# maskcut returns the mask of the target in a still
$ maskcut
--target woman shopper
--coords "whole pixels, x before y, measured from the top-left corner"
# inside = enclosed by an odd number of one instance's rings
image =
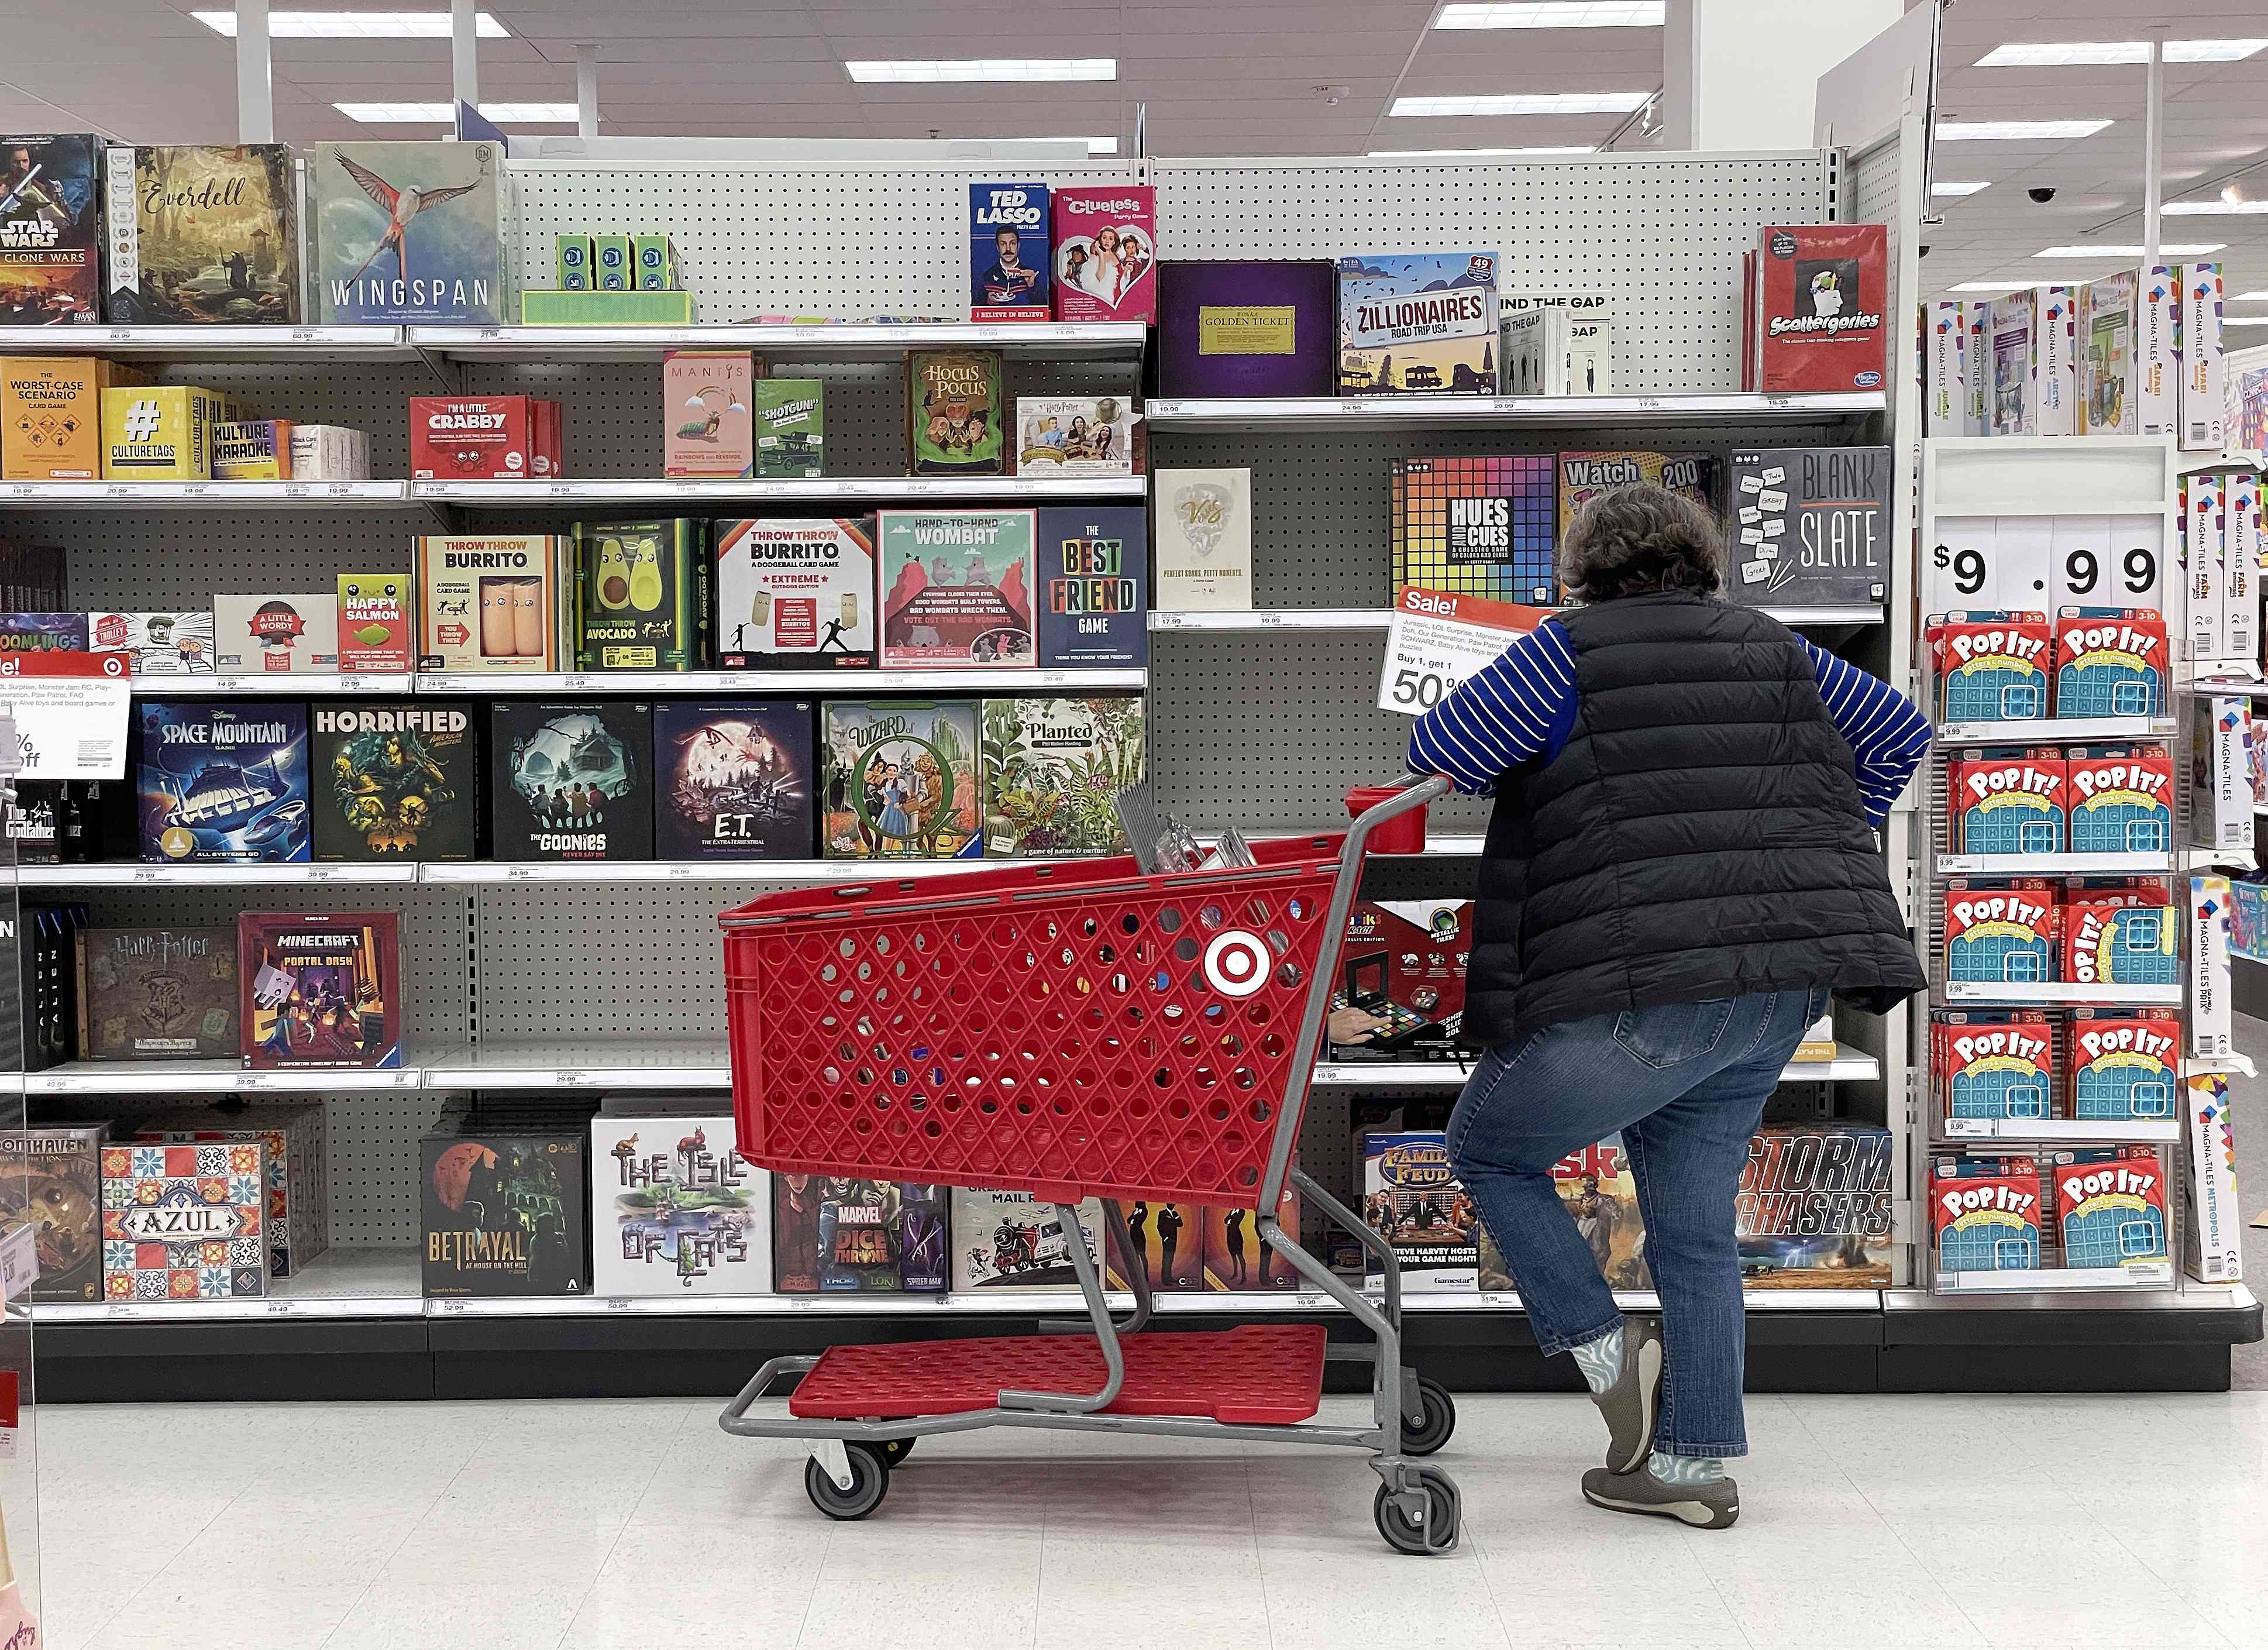
[[[1410,767],[1497,799],[1482,858],[1463,1030],[1485,1050],[1447,1126],[1451,1161],[1505,1256],[1544,1352],[1571,1352],[1609,1427],[1608,1463],[1584,1475],[1583,1494],[1596,1506],[1725,1528],[1740,1509],[1723,1458],[1746,1453],[1742,1401],[1745,1326],[1734,1220],[1736,1187],[1763,1106],[1806,1030],[1835,998],[1880,1013],[1926,985],[1874,836],[1927,748],[1927,720],[1889,685],[1815,647],[1767,615],[1716,600],[1726,556],[1719,524],[1689,498],[1639,485],[1594,498],[1574,519],[1559,554],[1561,581],[1579,606],[1546,621],[1418,720],[1410,745]],[[1662,1323],[1624,1320],[1550,1175],[1560,1158],[1619,1131],[1635,1185]]]

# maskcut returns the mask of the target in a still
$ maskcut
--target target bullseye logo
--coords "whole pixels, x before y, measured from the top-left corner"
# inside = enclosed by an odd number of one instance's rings
[[[1227,930],[1211,939],[1204,955],[1204,969],[1209,984],[1233,998],[1250,996],[1258,991],[1267,979],[1270,955],[1261,938],[1246,931]]]

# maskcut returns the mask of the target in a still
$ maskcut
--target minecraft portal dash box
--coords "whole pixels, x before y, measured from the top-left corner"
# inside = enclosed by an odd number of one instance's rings
[[[2073,884],[2067,892],[2063,909],[2063,979],[2078,985],[2170,985],[2180,982],[2178,924],[2170,894],[2162,881],[2134,880],[2113,886]]]
[[[1941,1010],[1932,1015],[1932,1079],[1951,1134],[1962,1133],[1957,1121],[1982,1119],[2045,1119],[2051,1115],[2055,1060],[2053,1033],[2046,1013],[2036,1010],[1992,1011]]]
[[[2054,710],[2058,718],[2163,715],[2167,699],[2168,637],[2164,615],[2154,610],[2059,608],[2054,645],[2055,675]]]
[[[2039,1265],[2042,1206],[2042,1178],[2036,1160],[2029,1157],[1940,1157],[1933,1160],[1930,1187],[1930,1223],[1937,1268],[1940,1273],[2036,1270]]]
[[[2067,752],[2069,847],[2072,852],[2165,852],[2171,843],[2174,770],[2170,753],[2162,745],[2124,748],[2075,748]]]
[[[2049,715],[2050,681],[2048,668],[2053,638],[2045,614],[2036,612],[1984,614],[1953,612],[1930,617],[1926,630],[1933,661],[1940,716],[1947,722],[2043,719]]]
[[[1949,982],[2032,984],[2058,980],[2061,955],[2061,914],[2057,884],[2043,879],[2023,879],[1984,886],[1959,878],[1948,880],[1943,895],[1946,977]]]
[[[400,954],[397,912],[294,913],[244,912],[239,916],[238,947],[243,1066],[255,1070],[313,1067],[400,1068],[403,1065],[407,1008]]]
[[[1979,753],[1955,759],[1950,776],[1960,851],[1969,854],[2051,854],[2064,851],[2067,836],[2066,799],[2069,788],[2066,762],[2060,749],[2048,748],[2010,754]]]
[[[2078,1270],[2164,1266],[2170,1260],[2165,1166],[2155,1147],[2130,1144],[2058,1153],[2053,1166],[2054,1197],[2065,1267]]]
[[[2066,1057],[2071,1114],[2081,1121],[2171,1118],[2175,1114],[2180,1031],[2177,1013],[2170,1009],[2098,1009],[2081,1007],[2070,1012]]]

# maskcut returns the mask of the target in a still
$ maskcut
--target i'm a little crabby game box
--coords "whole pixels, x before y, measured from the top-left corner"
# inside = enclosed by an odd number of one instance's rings
[[[2036,1160],[2028,1157],[1940,1157],[1932,1160],[1929,1219],[1939,1273],[2037,1270],[2039,1263],[2042,1207],[2042,1178]]]
[[[2179,1024],[2177,1012],[2170,1009],[2104,1009],[2080,1007],[2071,1010],[2066,1046],[2067,1086],[2073,1116],[2080,1121],[2172,1118],[2178,1071]]]
[[[2057,980],[2059,961],[2060,917],[2057,885],[2043,879],[2027,879],[1982,886],[1957,877],[1946,881],[1943,893],[1946,976],[1948,982],[2029,984]]]
[[[2073,748],[2066,757],[2069,781],[2068,840],[2073,852],[2164,852],[2171,843],[2174,768],[2170,753],[2162,746]]]
[[[1930,617],[1926,632],[1934,663],[1939,713],[1948,722],[2043,719],[2049,714],[2051,630],[2044,613],[2014,612],[1987,615],[1955,612]]]
[[[2065,1267],[2076,1270],[2147,1266],[2169,1271],[2169,1223],[2165,1165],[2156,1147],[2140,1144],[2083,1149],[2058,1153],[2053,1168],[2055,1202]]]
[[[2063,718],[2162,715],[2166,705],[2168,642],[2165,617],[2155,610],[2059,608],[2055,641],[2055,714]]]
[[[2067,767],[2061,749],[2047,748],[2011,753],[1977,753],[1957,758],[1950,777],[1959,851],[1965,854],[2051,854],[2064,851],[2066,837]]]
[[[2053,1038],[2047,1015],[2039,1010],[1990,1011],[1940,1010],[1932,1017],[1933,1085],[1940,1099],[1948,1137],[1978,1131],[1961,1126],[1972,1120],[2043,1119],[2051,1115],[2054,1062]]]

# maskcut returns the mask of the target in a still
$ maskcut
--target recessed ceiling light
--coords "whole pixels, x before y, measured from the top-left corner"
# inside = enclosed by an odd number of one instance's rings
[[[2237,317],[2225,317],[2223,324],[2227,326],[2268,326],[2268,316],[2241,316]]]
[[[908,60],[847,62],[844,66],[852,81],[865,83],[1048,81],[1114,81],[1117,76],[1116,58],[1055,60]]]
[[[2251,215],[2268,214],[2268,200],[2254,201],[2213,200],[2165,203],[2161,210],[2166,216],[2192,216]]]
[[[2102,244],[2098,245],[2067,245],[2050,247],[2032,254],[2035,258],[2138,258],[2143,255],[2144,248],[2139,244]],[[2156,248],[2160,258],[2202,256],[2222,250],[2227,243],[2165,243]]]
[[[2036,42],[2003,44],[1976,62],[1976,67],[2106,65],[2146,63],[2149,58],[2147,41],[2085,41],[2081,42]],[[2169,40],[2162,60],[2168,63],[2224,63],[2247,59],[2268,46],[2268,39]]]
[[[1366,158],[1513,158],[1589,155],[1598,152],[1594,145],[1421,150],[1381,151],[1367,151]]]
[[[2081,119],[2078,120],[1984,122],[1941,121],[1933,128],[1933,135],[1939,141],[2028,141],[2084,138],[2112,124],[2110,119]]]
[[[354,121],[368,123],[447,123],[454,120],[455,104],[446,102],[336,102],[333,107]],[[573,123],[578,120],[578,108],[575,102],[482,102],[479,113],[498,124]]]
[[[1460,116],[1574,114],[1632,112],[1644,107],[1655,94],[1650,92],[1597,92],[1403,97],[1396,99],[1388,113],[1393,116],[1450,117]]]
[[[268,30],[271,38],[449,38],[453,32],[450,11],[270,11]],[[190,13],[195,19],[223,35],[232,37],[238,33],[235,11],[201,10]],[[482,11],[475,13],[475,33],[481,39],[511,38],[507,30],[490,14]]]
[[[2230,301],[2268,301],[2268,287],[2258,290],[2230,295]]]
[[[1990,187],[1989,181],[1967,182],[1933,181],[1931,188],[1931,194],[1935,196],[1962,197],[1971,195]]]
[[[1432,26],[1442,30],[1659,26],[1665,23],[1666,0],[1534,0],[1520,4],[1452,4],[1445,5]]]
[[[1037,137],[1018,135],[1011,136],[998,136],[971,140],[995,143],[1046,143],[1085,145],[1089,155],[1101,156],[1116,155],[1119,139],[1114,136],[1058,136]]]

